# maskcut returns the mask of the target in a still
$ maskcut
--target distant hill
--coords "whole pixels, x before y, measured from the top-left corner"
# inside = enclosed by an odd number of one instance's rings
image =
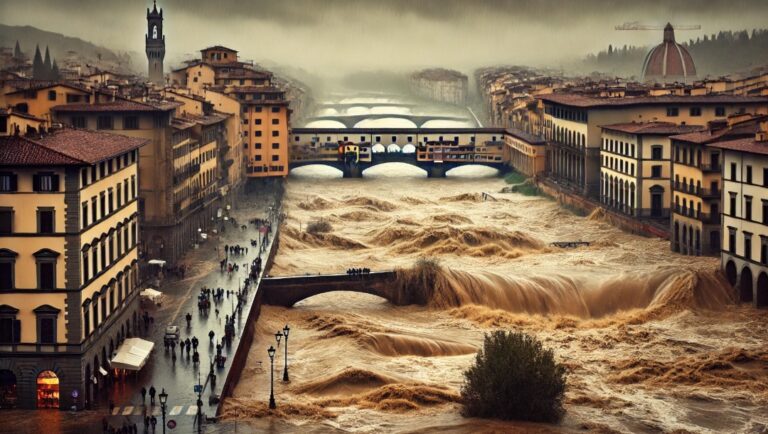
[[[756,29],[751,32],[745,31],[724,31],[692,40],[685,41],[677,40],[689,50],[696,64],[698,77],[727,75],[732,73],[747,72],[754,68],[768,64],[768,29]],[[609,45],[609,47],[595,55],[589,55],[578,68],[584,71],[596,71],[623,77],[635,76],[639,78],[645,56],[652,47],[620,46]]]
[[[68,60],[80,63],[86,63],[97,66],[102,69],[116,70],[116,72],[129,73],[136,72],[138,65],[136,56],[140,53],[119,53],[104,47],[99,46],[81,39],[43,30],[30,26],[11,26],[0,24],[0,47],[14,47],[18,39],[22,50],[27,57],[31,59],[34,54],[35,46],[39,44],[42,54],[47,45],[50,49],[52,57],[56,59],[60,67],[64,67]]]

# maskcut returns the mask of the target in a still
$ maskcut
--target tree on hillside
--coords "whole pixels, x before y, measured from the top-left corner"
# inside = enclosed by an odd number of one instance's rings
[[[33,60],[33,79],[43,79],[45,74],[43,61],[42,56],[40,52],[39,45],[37,45],[35,50],[35,54]]]
[[[15,45],[14,52],[14,59],[19,60],[23,59],[23,55],[21,51],[19,41],[17,40]]]
[[[48,46],[47,45],[45,50],[44,65],[44,75],[43,79],[47,80],[51,80],[52,78],[51,79],[52,64]]]

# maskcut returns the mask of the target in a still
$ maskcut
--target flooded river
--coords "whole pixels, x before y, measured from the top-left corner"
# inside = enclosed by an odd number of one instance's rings
[[[408,269],[423,257],[438,259],[441,270],[431,286],[427,306],[396,307],[375,296],[344,292],[327,293],[302,301],[292,309],[265,306],[257,325],[257,336],[240,383],[225,408],[226,420],[281,431],[293,431],[408,432],[571,432],[585,429],[601,432],[667,432],[677,430],[697,432],[753,432],[767,429],[768,421],[768,314],[732,304],[733,294],[718,271],[718,259],[673,255],[666,241],[626,234],[602,221],[598,215],[578,217],[546,198],[497,193],[506,185],[500,178],[460,179],[376,178],[372,179],[289,179],[285,203],[286,219],[272,275],[342,272],[351,267],[366,267],[373,270]],[[498,328],[518,330],[538,336],[569,369],[565,419],[558,425],[514,423],[462,418],[458,401],[464,370],[472,363],[485,333]],[[283,345],[276,356],[276,412],[268,416],[269,362],[265,348],[275,343],[273,333],[287,323],[292,327],[289,344],[291,383],[282,383]],[[323,219],[331,224],[333,231],[315,236],[304,232],[309,222]],[[550,247],[551,241],[588,240],[592,245],[569,250]]]

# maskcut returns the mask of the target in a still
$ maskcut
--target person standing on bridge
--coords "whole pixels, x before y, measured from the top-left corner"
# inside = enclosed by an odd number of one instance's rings
[[[150,399],[151,401],[151,405],[154,405],[155,401],[155,395],[156,391],[154,387],[155,386],[151,386],[149,390]]]

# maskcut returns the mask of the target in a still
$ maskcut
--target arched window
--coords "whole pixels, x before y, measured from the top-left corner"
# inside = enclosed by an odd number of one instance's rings
[[[158,39],[158,32],[157,25],[153,25],[152,34],[153,35],[152,38],[154,39]]]

